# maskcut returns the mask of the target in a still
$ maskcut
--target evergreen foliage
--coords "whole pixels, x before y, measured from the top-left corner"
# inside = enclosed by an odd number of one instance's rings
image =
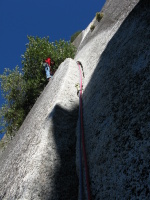
[[[101,12],[97,12],[96,15],[96,19],[98,22],[103,18],[104,14]]]
[[[7,69],[6,68],[3,74],[4,75],[0,75],[1,83],[1,90],[4,92],[2,93],[5,100],[5,104],[2,107],[0,111],[0,126],[3,127],[0,131],[0,133],[5,133],[5,132],[9,135],[13,135],[20,126],[25,117],[25,111],[26,111],[24,107],[25,91],[25,83],[23,77],[23,73],[22,75],[21,71],[18,66],[13,70]]]
[[[93,31],[95,29],[95,25],[91,25],[90,30]]]
[[[70,42],[72,43],[82,31],[81,30],[76,32],[71,36]]]
[[[17,66],[14,70],[6,69],[2,75],[0,75],[1,87],[2,93],[5,100],[5,103],[0,110],[0,127],[4,127],[0,131],[0,133],[5,133],[9,135],[13,136],[19,128],[23,122],[28,113],[34,104],[36,100],[47,83],[45,72],[45,70],[42,65],[44,60],[48,57],[55,61],[55,65],[52,70],[53,74],[57,70],[58,66],[67,58],[74,58],[76,50],[74,46],[69,42],[62,40],[57,41],[53,42],[49,42],[49,37],[43,38],[28,36],[29,43],[26,46],[26,50],[22,58],[22,70]]]

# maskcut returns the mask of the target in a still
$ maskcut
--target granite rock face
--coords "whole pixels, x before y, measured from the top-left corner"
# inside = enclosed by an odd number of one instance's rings
[[[78,117],[78,98],[75,86],[76,82],[78,82],[78,67],[74,60],[68,59],[63,63],[62,63],[55,75],[45,88],[43,92],[33,107],[31,111],[25,120],[18,133],[6,150],[5,150],[0,158],[0,200],[28,200],[32,199],[37,200],[49,200],[69,199],[76,200],[78,197],[78,179],[76,173],[75,157],[76,157],[75,151],[76,141],[76,125]]]
[[[92,198],[96,200],[113,199],[123,200],[132,199],[142,199],[146,200],[150,199],[150,107],[150,21],[150,1],[146,0],[138,1],[126,1],[108,0],[102,10],[105,16],[99,23],[93,21],[96,26],[93,32],[89,30],[80,45],[75,59],[81,61],[84,67],[85,74],[83,100],[85,138],[89,169]],[[77,165],[79,171],[79,160],[78,153],[79,145],[77,142]],[[86,188],[86,183],[84,186],[85,196],[84,198],[87,199]]]
[[[91,192],[93,200],[150,200],[150,103],[150,21],[150,0],[107,0],[102,10],[104,16],[99,23],[94,19],[89,25],[75,40],[78,50],[75,59],[67,59],[62,63],[52,79],[45,88],[43,92],[35,104],[15,137],[0,157],[0,200],[74,200],[78,199],[78,190],[79,184],[78,180],[79,172],[79,139],[78,98],[75,84],[79,82],[79,74],[78,67],[75,61],[81,61],[84,69],[83,90],[83,114],[84,120],[85,140],[89,170]],[[84,176],[84,195],[83,199],[87,199],[86,185]],[[95,29],[91,32],[90,27],[94,23]]]

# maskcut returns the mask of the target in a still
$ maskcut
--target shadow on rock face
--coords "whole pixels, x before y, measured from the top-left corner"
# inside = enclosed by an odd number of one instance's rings
[[[45,199],[53,200],[77,200],[78,198],[78,180],[76,170],[76,162],[75,164],[76,156],[76,125],[78,117],[78,107],[74,108],[72,111],[68,111],[58,105],[56,105],[53,111],[52,117],[53,125],[53,134],[57,155],[55,159],[56,159],[58,164],[57,165],[54,171],[54,173],[52,177],[51,175],[51,171],[49,171],[49,175],[48,176],[52,180],[53,184],[48,186],[53,189],[50,192],[50,197],[45,197]],[[48,139],[51,140],[51,138]]]

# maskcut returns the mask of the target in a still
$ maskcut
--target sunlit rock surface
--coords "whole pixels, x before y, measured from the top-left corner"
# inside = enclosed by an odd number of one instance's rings
[[[78,181],[76,173],[75,158],[76,132],[76,125],[78,117],[78,98],[75,83],[78,82],[78,67],[74,60],[68,59],[64,63],[63,62],[52,79],[48,84],[25,120],[18,133],[9,146],[3,153],[0,159],[0,199],[17,200],[15,199],[24,200],[34,199],[39,200],[50,199],[54,200],[59,199],[69,199],[76,200],[78,196]]]

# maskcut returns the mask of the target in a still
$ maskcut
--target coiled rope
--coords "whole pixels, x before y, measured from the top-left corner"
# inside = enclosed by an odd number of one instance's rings
[[[77,61],[77,64],[79,68],[80,78],[80,83],[79,100],[79,118],[80,116],[79,121],[80,131],[79,142],[80,142],[79,146],[80,168],[80,175],[79,173],[80,177],[79,179],[80,183],[80,200],[82,200],[83,196],[83,183],[82,178],[83,180],[82,169],[82,149],[83,151],[83,156],[85,169],[86,183],[88,198],[88,200],[91,200],[91,195],[89,179],[89,173],[87,161],[86,151],[84,137],[84,133],[83,116],[82,99],[82,73],[81,69],[82,65],[80,61]],[[82,147],[81,149],[81,145],[82,143]]]

